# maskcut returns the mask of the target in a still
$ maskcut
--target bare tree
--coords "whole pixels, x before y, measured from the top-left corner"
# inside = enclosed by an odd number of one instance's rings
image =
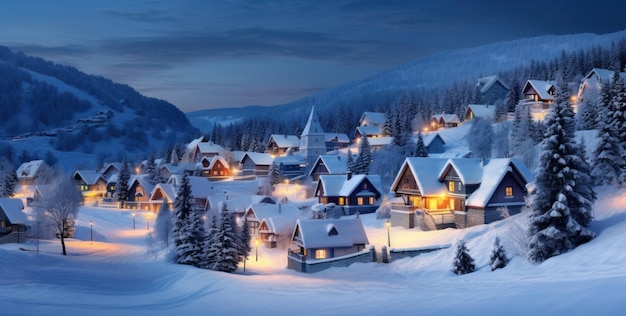
[[[70,221],[74,220],[78,214],[78,210],[83,198],[81,193],[75,183],[66,175],[61,175],[56,177],[47,185],[42,190],[42,196],[37,202],[37,206],[47,211],[49,217],[61,240],[62,251],[63,255],[67,255],[64,238],[64,226]]]

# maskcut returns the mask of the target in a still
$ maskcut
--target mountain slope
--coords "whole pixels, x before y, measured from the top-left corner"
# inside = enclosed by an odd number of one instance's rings
[[[380,104],[393,102],[400,92],[410,89],[446,88],[456,82],[466,81],[473,82],[478,78],[529,64],[532,60],[539,61],[549,61],[559,57],[562,51],[569,52],[596,47],[609,47],[612,43],[626,38],[626,31],[600,35],[587,33],[557,36],[544,36],[490,44],[477,47],[443,52],[425,57],[383,72],[371,77],[350,82],[318,92],[311,96],[290,103],[268,107],[260,112],[255,106],[251,112],[247,108],[217,109],[186,113],[193,125],[205,131],[215,122],[220,122],[224,118],[230,119],[264,116],[271,117],[279,114],[305,118],[311,105],[315,104],[318,111],[323,112],[340,106],[349,106],[355,109],[366,109]]]
[[[169,102],[143,96],[127,85],[115,83],[108,79],[85,74],[74,68],[27,56],[22,53],[14,53],[7,48],[0,46],[0,111],[4,123],[0,127],[0,152],[15,165],[28,158],[48,158],[52,160],[58,160],[65,169],[73,169],[75,164],[92,167],[98,161],[106,160],[139,159],[153,152],[163,152],[169,146],[189,139],[197,133],[183,113]]]

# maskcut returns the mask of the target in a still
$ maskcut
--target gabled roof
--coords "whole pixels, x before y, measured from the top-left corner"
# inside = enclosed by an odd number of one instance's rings
[[[298,148],[300,145],[300,141],[299,137],[295,135],[277,134],[272,134],[268,142],[269,144],[273,140],[279,148]]]
[[[460,158],[456,159],[448,159],[444,166],[439,173],[438,180],[441,182],[452,167],[457,173],[463,184],[467,185],[480,184],[482,180],[484,171],[483,170],[483,160],[478,158]]]
[[[113,162],[111,163],[107,163],[100,171],[101,174],[104,174],[111,170],[114,172],[119,172],[122,168],[122,163],[118,162]]]
[[[268,227],[268,231],[277,235],[291,235],[297,222],[297,217],[283,216],[276,216],[262,219],[260,226],[261,228],[264,224]]]
[[[495,118],[495,113],[496,107],[495,105],[479,104],[469,104],[468,106],[468,110],[471,110],[475,117],[488,119],[492,119]]]
[[[422,139],[426,147],[430,146],[433,141],[438,138],[439,138],[444,145],[446,144],[442,137],[438,134],[440,133],[430,133],[428,134],[422,134]],[[415,143],[417,140],[418,139],[415,139]]]
[[[359,120],[359,123],[363,121],[365,117],[369,117],[370,121],[375,125],[380,125],[380,126],[384,125],[384,124],[386,120],[386,115],[385,113],[377,112],[364,112]]]
[[[526,84],[524,85],[523,92],[527,91],[527,89],[531,87],[539,96],[543,100],[553,100],[554,96],[550,95],[548,91],[556,86],[554,81],[531,80],[527,80]]]
[[[443,121],[445,123],[460,123],[460,121],[457,115],[455,114],[445,114],[441,113],[443,114],[436,114],[432,115],[431,119],[435,119],[439,122]]]
[[[275,157],[273,160],[273,164],[274,162],[277,166],[284,165],[297,165],[306,164],[306,157],[299,155],[287,155],[285,156]]]
[[[34,178],[37,174],[42,165],[46,163],[42,160],[34,160],[32,161],[26,162],[21,164],[19,168],[16,170],[16,174],[18,179],[27,179]]]
[[[354,191],[367,179],[371,183],[375,190],[382,194],[383,194],[381,179],[379,175],[364,175],[360,174],[356,175],[352,175],[348,181],[347,175],[320,175],[316,190],[316,194],[319,188],[323,187],[325,196],[351,196]]]
[[[296,219],[300,216],[302,212],[296,205],[292,204],[279,204],[259,203],[255,203],[247,207],[243,217],[247,217],[253,213],[259,221],[269,218],[274,217],[290,217],[294,219],[294,224]]]
[[[604,82],[608,82],[612,81],[614,73],[614,71],[606,69],[598,68],[593,68],[592,70],[588,72],[584,79],[589,79],[593,77],[600,80]],[[622,76],[625,73],[621,73]]]
[[[518,174],[525,183],[524,184],[533,181],[533,174],[522,162],[517,159],[509,159],[503,158],[501,159],[495,159],[485,160],[485,164],[483,168],[481,183],[478,189],[469,196],[466,201],[466,206],[471,206],[481,208],[485,207],[491,198],[504,177],[509,172],[514,172]]]
[[[189,163],[184,162],[180,162],[175,165],[170,163],[166,163],[161,166],[160,166],[159,170],[166,169],[170,174],[175,175],[181,175],[185,173],[190,171],[192,172],[200,168],[197,163],[193,162]]]
[[[480,92],[482,93],[486,93],[496,82],[500,82],[501,85],[507,89],[510,90],[510,89],[497,75],[493,75],[487,77],[479,78],[477,82],[476,86],[480,88]]]
[[[382,128],[379,126],[357,126],[356,129],[357,132],[362,135],[378,135],[382,134]]]
[[[210,195],[214,194],[213,186],[211,182],[207,178],[203,177],[195,176],[187,176],[191,190],[191,195],[196,198],[206,198]],[[168,181],[168,183],[176,187],[176,191],[179,185],[181,185],[183,177],[179,175],[173,175]]]
[[[156,192],[160,190],[165,198],[167,199],[168,203],[173,203],[177,195],[177,189],[173,184],[167,183],[158,183],[155,187],[153,191],[151,193],[150,200],[156,200],[155,195]]]
[[[360,219],[358,218],[342,218],[340,219],[327,219],[323,220],[305,219],[299,219],[296,224],[296,228],[292,240],[294,240],[296,236],[300,238],[303,247],[309,249],[314,248],[337,247],[351,247],[357,244],[368,244],[369,242]]]
[[[316,167],[319,163],[323,163],[326,168],[330,174],[342,174],[346,173],[347,165],[347,155],[320,155],[312,166]],[[315,168],[311,168],[309,174],[310,176]]]
[[[342,133],[325,133],[325,141],[328,142],[348,143],[350,142],[350,140],[348,136],[346,134]]]
[[[11,224],[26,224],[27,220],[26,216],[23,212],[24,207],[21,199],[13,198],[0,198],[0,208],[3,210]]]
[[[199,151],[204,154],[218,154],[218,153],[223,151],[224,149],[223,147],[219,145],[212,142],[199,142],[198,145]]]
[[[274,198],[269,196],[259,195],[251,195],[229,196],[227,199],[227,195],[212,195],[208,196],[206,205],[207,209],[216,209],[222,203],[226,203],[228,209],[232,211],[238,211],[242,212],[246,210],[246,208],[252,204],[261,202],[266,203],[271,201],[276,202]]]
[[[101,178],[104,182],[104,179],[101,173],[97,171],[93,170],[78,170],[74,172],[73,178],[77,180],[82,179],[86,185],[93,185],[97,183]]]
[[[134,186],[136,185],[140,185],[144,190],[150,194],[154,189],[155,185],[150,182],[150,175],[146,174],[141,174],[137,175],[132,175],[129,181],[129,188]]]
[[[221,156],[217,155],[210,158],[205,157],[201,159],[203,160],[202,161],[209,160],[209,166],[206,168],[210,169],[213,169],[218,161],[227,169],[229,168],[229,166],[226,160]]]
[[[368,137],[367,139],[371,147],[372,146],[383,146],[390,145],[393,141],[393,137],[389,136],[385,137]]]
[[[323,134],[324,132],[319,122],[319,120],[317,114],[316,114],[314,106],[313,106],[309,117],[304,129],[303,130],[301,135],[304,136],[304,135],[319,134]]]
[[[193,140],[188,144],[187,144],[186,148],[189,150],[193,150],[197,147],[199,143],[208,141],[207,140],[206,137],[202,136],[198,138]]]
[[[441,170],[448,160],[445,158],[434,158],[410,157],[405,159],[391,187],[393,189],[398,187],[400,180],[405,169],[410,170],[416,180],[417,185],[423,197],[424,196],[431,196],[438,195],[445,192],[446,188],[442,182],[438,181],[438,177]]]
[[[246,152],[242,158],[241,161],[242,161],[247,157],[256,165],[271,165],[274,160],[274,159],[271,154],[267,153],[247,152]]]

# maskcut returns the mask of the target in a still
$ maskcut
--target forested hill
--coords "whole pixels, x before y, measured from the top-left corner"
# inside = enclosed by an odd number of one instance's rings
[[[475,83],[478,78],[508,71],[535,63],[549,62],[559,58],[564,53],[574,53],[580,51],[592,51],[597,48],[607,49],[613,44],[626,38],[626,30],[614,33],[600,35],[588,33],[556,36],[544,36],[497,43],[476,47],[443,52],[431,55],[397,67],[368,78],[354,81],[320,91],[308,97],[286,104],[263,108],[253,107],[245,111],[238,109],[221,109],[192,112],[187,114],[192,124],[202,129],[210,128],[213,122],[230,122],[243,118],[262,117],[289,117],[305,122],[309,107],[314,104],[323,117],[325,112],[335,112],[340,106],[348,112],[361,113],[366,110],[388,107],[402,94],[409,90],[416,93],[427,102],[434,104],[440,101],[442,96],[437,94],[455,85],[470,82]],[[526,78],[544,80],[549,78]]]
[[[92,161],[115,160],[129,156],[139,158],[153,152],[158,153],[178,142],[189,140],[198,130],[191,126],[186,116],[175,106],[165,101],[143,96],[128,85],[119,84],[105,78],[86,74],[75,68],[28,56],[20,52],[16,53],[5,47],[0,46],[0,115],[3,121],[0,125],[0,150],[12,163],[20,163],[19,159],[48,157],[55,161],[64,153],[76,152],[98,156]],[[88,156],[82,164],[90,164]]]

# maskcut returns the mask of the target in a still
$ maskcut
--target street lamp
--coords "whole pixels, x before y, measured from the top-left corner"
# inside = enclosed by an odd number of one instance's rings
[[[133,224],[133,230],[137,229],[136,228],[135,221],[136,213],[133,212],[132,214]]]
[[[149,215],[148,212],[145,216],[146,222],[146,230],[149,230],[150,229],[149,224],[150,213]]]
[[[93,241],[93,221],[90,220],[89,224],[90,226],[90,241]]]
[[[390,221],[388,220],[387,219],[386,224],[388,236],[388,247],[390,247]]]
[[[255,240],[256,256],[256,260],[258,263],[258,250],[259,242],[259,238],[257,238]]]

